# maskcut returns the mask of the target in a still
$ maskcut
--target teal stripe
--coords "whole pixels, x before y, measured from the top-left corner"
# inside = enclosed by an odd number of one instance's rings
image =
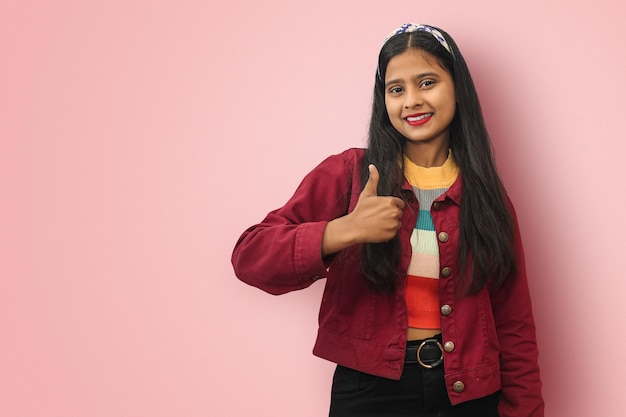
[[[429,211],[427,210],[419,210],[419,213],[416,225],[417,230],[418,229],[430,231],[435,231],[435,229],[433,221]]]

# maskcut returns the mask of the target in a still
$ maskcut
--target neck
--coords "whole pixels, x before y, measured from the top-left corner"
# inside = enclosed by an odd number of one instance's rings
[[[410,161],[419,166],[427,168],[439,166],[443,165],[448,158],[449,146],[448,141],[442,141],[438,143],[418,142],[418,143],[407,141],[404,151],[404,153]]]

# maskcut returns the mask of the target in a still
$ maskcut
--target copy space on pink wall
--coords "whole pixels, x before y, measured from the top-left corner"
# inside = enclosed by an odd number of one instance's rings
[[[475,78],[503,178],[516,205],[524,239],[538,334],[545,397],[549,416],[620,416],[626,406],[618,376],[626,372],[623,304],[625,259],[622,248],[625,234],[623,171],[624,137],[623,108],[626,30],[616,3],[602,0],[592,5],[555,0],[532,0],[522,3],[456,0],[419,7],[412,1],[231,2],[181,1],[7,1],[0,5],[0,357],[0,417],[326,416],[333,365],[311,355],[323,281],[306,290],[274,298],[235,280],[229,255],[240,232],[286,201],[304,175],[328,155],[365,144],[377,52],[386,33],[407,21],[439,25],[455,36]]]

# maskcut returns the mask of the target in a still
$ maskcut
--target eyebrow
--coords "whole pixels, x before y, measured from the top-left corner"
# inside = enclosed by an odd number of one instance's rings
[[[439,74],[432,72],[428,72],[424,73],[418,74],[412,77],[414,79],[421,79],[427,77],[431,77],[433,76],[439,78]],[[405,81],[402,79],[395,79],[389,81],[385,83],[385,87],[386,87],[392,84],[402,83]]]

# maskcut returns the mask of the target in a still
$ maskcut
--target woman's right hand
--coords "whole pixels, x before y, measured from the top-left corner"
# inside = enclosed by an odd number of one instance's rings
[[[388,196],[378,196],[377,191],[379,176],[377,168],[373,165],[369,165],[369,178],[359,197],[357,204],[352,212],[329,222],[324,232],[322,244],[322,255],[324,256],[335,253],[352,245],[362,243],[373,243],[389,241],[395,237],[402,224],[401,219],[405,203],[400,198]]]

